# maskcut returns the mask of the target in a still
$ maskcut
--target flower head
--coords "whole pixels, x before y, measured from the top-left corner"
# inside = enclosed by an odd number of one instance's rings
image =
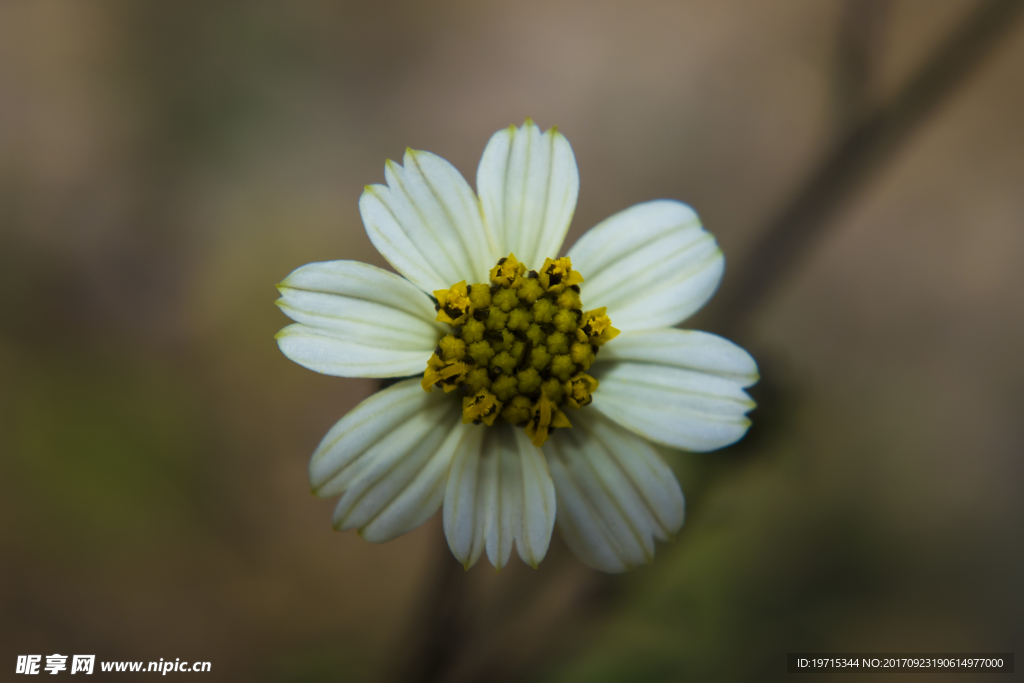
[[[745,351],[716,335],[674,328],[708,301],[721,279],[725,259],[690,207],[670,199],[642,203],[612,216],[590,230],[563,257],[558,256],[576,204],[579,176],[569,142],[555,129],[543,132],[529,122],[497,132],[486,146],[477,174],[478,197],[455,168],[435,154],[407,150],[403,165],[386,162],[385,185],[367,186],[359,206],[370,240],[401,276],[353,260],[315,263],[297,269],[280,284],[279,307],[296,322],[277,335],[281,350],[292,360],[318,372],[347,377],[409,377],[363,401],[328,432],[312,457],[309,477],[318,496],[341,496],[333,517],[336,529],[357,529],[368,541],[387,541],[422,524],[443,505],[444,530],[452,552],[468,569],[485,553],[496,568],[506,565],[514,545],[523,561],[535,567],[546,554],[555,523],[570,547],[588,566],[615,573],[652,560],[655,540],[666,540],[682,525],[684,505],[680,487],[661,453],[667,449],[709,452],[742,438],[749,424],[745,415],[754,405],[743,389],[757,381],[757,365]]]

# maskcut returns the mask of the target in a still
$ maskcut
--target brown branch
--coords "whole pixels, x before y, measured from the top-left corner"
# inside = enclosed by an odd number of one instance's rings
[[[835,116],[839,133],[846,133],[863,118],[869,107],[879,59],[880,45],[888,7],[888,0],[844,0],[839,26],[836,56],[835,101]]]
[[[939,108],[1009,33],[1024,7],[1022,0],[985,0],[942,42],[935,52],[897,94],[854,127],[817,166],[803,186],[757,239],[744,264],[737,271],[739,280],[725,287],[714,308],[721,312],[714,327],[730,336],[746,325],[772,292],[800,263],[837,213],[877,170],[889,161],[920,125]]]

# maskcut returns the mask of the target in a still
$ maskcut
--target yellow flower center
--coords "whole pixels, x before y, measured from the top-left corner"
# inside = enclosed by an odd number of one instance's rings
[[[572,427],[562,407],[578,409],[589,405],[599,382],[585,372],[591,367],[601,346],[619,334],[602,308],[583,313],[579,285],[584,278],[572,268],[570,258],[547,259],[539,271],[530,271],[511,254],[490,270],[490,284],[467,284],[463,281],[433,293],[437,299],[437,320],[451,325],[451,333],[442,337],[428,363],[421,385],[428,392],[437,384],[447,393],[457,389],[463,393],[463,422],[492,425],[499,416],[508,423],[523,427],[535,445],[541,447],[553,429]]]

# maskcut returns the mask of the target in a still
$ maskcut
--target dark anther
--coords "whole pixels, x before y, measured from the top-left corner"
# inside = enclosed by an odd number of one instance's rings
[[[578,316],[582,316],[582,310],[577,308],[573,308],[575,309],[569,309]]]
[[[473,316],[476,320],[481,321],[486,320],[489,316],[489,309],[485,308],[483,309],[479,309],[474,312]]]
[[[503,257],[499,259],[497,263],[498,265],[502,265],[507,261],[507,257]]]
[[[439,311],[441,307],[440,306],[439,304],[435,303],[434,305],[434,309],[435,311]]]
[[[590,345],[592,350],[595,355],[596,356],[600,349],[600,347],[596,344],[592,344]]]
[[[441,347],[439,343],[435,349],[434,353],[440,358],[442,357],[443,353],[442,347]]]
[[[490,341],[499,342],[503,342],[503,336],[500,330],[486,330],[484,333],[484,338]]]
[[[571,285],[570,288],[571,289],[577,293],[581,292],[579,285]]]
[[[500,288],[501,290],[501,285],[498,284],[494,284],[490,286],[490,291],[492,295],[496,293]]]
[[[533,348],[533,344],[532,340],[527,339],[524,345],[522,355],[519,363],[517,369],[524,369],[529,363],[529,359]]]
[[[528,278],[533,279],[535,279],[539,277],[538,272],[535,270],[530,270],[528,273]]]
[[[588,337],[593,336],[593,330],[592,326],[591,321],[589,321],[580,328]]]
[[[452,332],[455,337],[461,337],[462,330],[462,326],[461,325],[453,327],[453,332]]]
[[[474,425],[478,425],[482,423],[482,420],[480,419],[476,419],[472,421]]]
[[[550,286],[555,286],[559,284],[562,280],[562,274],[558,272],[550,272],[549,275],[549,282]]]
[[[453,306],[450,304],[446,304],[444,308],[445,313],[452,319],[456,319],[464,314],[464,310]]]

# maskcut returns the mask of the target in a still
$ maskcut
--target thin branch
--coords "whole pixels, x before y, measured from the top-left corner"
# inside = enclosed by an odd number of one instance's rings
[[[883,29],[889,4],[888,0],[844,0],[839,27],[836,56],[835,101],[835,116],[839,133],[845,133],[862,120],[869,107],[876,78]]]
[[[816,168],[802,188],[760,235],[743,266],[736,271],[740,279],[724,290],[715,307],[721,314],[714,327],[730,334],[745,326],[771,293],[797,266],[824,232],[829,222],[871,175],[888,162],[921,124],[938,109],[1011,31],[1024,6],[1022,0],[986,0],[943,41],[933,55],[891,100],[878,108],[850,131]]]
[[[438,551],[438,559],[417,618],[413,621],[413,629],[406,640],[409,647],[395,663],[396,669],[391,672],[394,681],[404,683],[427,683],[441,679],[444,674],[453,664],[453,660],[465,638],[462,629],[465,607],[464,603],[467,586],[466,572],[444,544]]]

